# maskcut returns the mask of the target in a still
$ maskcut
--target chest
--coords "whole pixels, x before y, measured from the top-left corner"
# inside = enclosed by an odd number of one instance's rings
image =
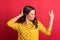
[[[38,33],[38,29],[37,28],[36,30],[34,25],[22,25],[21,27],[21,24],[19,28],[18,26],[18,32],[19,32],[24,35],[24,34],[27,35],[28,34],[29,35],[33,35]]]

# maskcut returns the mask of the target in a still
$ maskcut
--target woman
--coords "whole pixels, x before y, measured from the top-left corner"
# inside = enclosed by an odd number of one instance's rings
[[[18,34],[18,40],[39,40],[38,37],[39,39],[38,33],[39,33],[38,29],[39,30],[46,34],[46,35],[50,35],[51,33],[53,23],[54,17],[53,11],[49,12],[50,19],[48,28],[45,28],[43,24],[38,20],[36,18],[36,12],[35,8],[34,8],[31,6],[25,6],[21,12],[19,13],[22,13],[17,16],[11,19],[7,22],[7,25],[15,30],[17,30]]]

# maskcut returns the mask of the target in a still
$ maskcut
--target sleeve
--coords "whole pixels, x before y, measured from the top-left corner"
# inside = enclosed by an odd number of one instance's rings
[[[45,27],[38,19],[38,30],[39,30],[47,35],[50,35],[51,34],[51,30],[48,26],[48,28],[45,28]]]
[[[7,24],[7,25],[15,30],[18,30],[18,23],[17,23],[12,19],[8,21]]]

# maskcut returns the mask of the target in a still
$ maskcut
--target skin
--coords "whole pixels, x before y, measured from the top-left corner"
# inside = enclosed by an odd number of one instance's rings
[[[35,10],[31,10],[27,16],[26,17],[26,21],[27,25],[31,20],[34,20],[35,16]]]
[[[31,20],[34,20],[35,16],[35,10],[31,10],[27,16],[26,17],[26,21],[27,25]],[[54,16],[53,10],[49,11],[50,20],[48,25],[48,29],[49,27],[52,31],[53,24]],[[21,14],[13,18],[14,21],[17,21],[22,15],[23,17],[23,12],[22,10]]]
[[[34,20],[35,16],[35,10],[31,10],[31,12],[25,17],[30,20]]]

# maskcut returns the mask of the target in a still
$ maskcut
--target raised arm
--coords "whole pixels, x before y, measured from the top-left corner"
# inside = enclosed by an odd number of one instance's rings
[[[50,19],[48,28],[44,28],[46,27],[39,21],[38,22],[38,29],[47,35],[50,35],[51,33],[53,23],[54,17],[54,16],[52,9],[50,13],[49,11]]]
[[[18,29],[18,23],[15,22],[18,20],[22,15],[23,17],[23,13],[21,12],[22,13],[17,16],[9,20],[7,23],[8,26],[16,30]]]

